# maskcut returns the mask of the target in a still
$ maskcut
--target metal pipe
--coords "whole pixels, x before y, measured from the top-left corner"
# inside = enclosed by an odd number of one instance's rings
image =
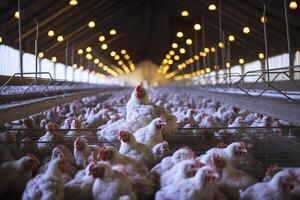
[[[74,83],[74,77],[75,69],[73,68],[74,60],[74,48],[72,44],[72,46],[71,59],[73,72],[72,75],[72,80]]]
[[[204,49],[206,44],[205,43],[205,19],[203,14],[202,16],[202,46]],[[203,69],[205,69],[206,65],[206,58],[205,57],[201,58],[203,59]]]
[[[287,43],[288,47],[289,61],[289,65],[290,67],[293,66],[293,61],[291,49],[290,35],[289,28],[288,16],[287,9],[287,2],[288,1],[284,0],[284,4],[285,20],[286,31]],[[294,69],[290,68],[290,75],[291,79],[294,79],[294,75],[293,70]]]
[[[38,66],[38,45],[39,29],[39,24],[37,20],[35,20],[36,22],[36,31],[35,46],[35,74],[36,72],[35,77],[36,81],[37,80]]]
[[[64,68],[65,74],[64,73],[65,76],[65,82],[67,79],[67,73],[68,59],[68,48],[69,42],[66,43],[65,58],[65,70]]]
[[[228,38],[227,43],[227,61],[231,66],[231,57],[230,46],[230,42]],[[231,85],[231,67],[230,65],[228,69],[229,71],[229,82]],[[227,69],[227,66],[226,67]]]
[[[22,16],[21,11],[21,7],[20,0],[18,0],[18,9],[19,13],[18,26],[19,42],[19,59],[20,75],[22,79],[23,75],[23,62],[22,55],[23,57],[22,50],[22,38],[21,23],[21,18]]]
[[[195,50],[195,54],[196,56],[199,52],[198,43],[198,31],[195,30],[194,35],[195,45],[194,46]],[[199,69],[199,65],[200,67],[199,63],[199,59],[197,60],[196,61],[196,71],[200,70]]]

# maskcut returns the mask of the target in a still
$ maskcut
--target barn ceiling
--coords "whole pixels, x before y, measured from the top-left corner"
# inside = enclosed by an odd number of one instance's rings
[[[118,68],[123,72],[122,63],[117,64],[120,59],[127,65],[129,60],[136,64],[143,60],[150,60],[159,65],[172,48],[179,59],[173,59],[173,63],[169,65],[168,73],[177,70],[179,64],[196,55],[206,47],[213,47],[217,48],[217,53],[209,52],[205,58],[200,58],[198,68],[210,67],[214,69],[215,64],[222,68],[221,55],[218,44],[223,39],[225,46],[224,53],[225,61],[230,62],[231,66],[238,63],[239,58],[243,58],[246,62],[257,60],[259,53],[264,53],[264,33],[263,24],[260,20],[263,14],[263,5],[266,5],[267,31],[270,55],[274,55],[287,52],[287,47],[284,17],[284,0],[223,0],[219,1],[211,0],[77,0],[77,5],[71,6],[69,0],[20,0],[21,10],[21,28],[23,49],[27,52],[34,53],[34,43],[36,36],[36,22],[39,22],[38,50],[44,53],[50,60],[52,56],[56,56],[59,62],[71,64],[75,63],[99,72],[107,73],[92,61],[96,58],[113,69]],[[18,0],[0,0],[0,34],[4,43],[18,49],[19,38],[18,29],[18,21],[14,16],[18,8]],[[293,10],[288,8],[289,24],[292,48],[294,51],[300,47],[300,15],[299,8]],[[87,60],[85,51],[86,47],[91,47],[93,59]],[[228,46],[228,35],[234,35],[235,41],[230,43],[230,52]],[[124,48],[131,58],[126,59],[120,51]],[[111,55],[112,50],[122,58],[115,60]],[[201,31],[195,31],[193,27],[198,22],[201,26]],[[245,26],[250,28],[250,34],[242,33]],[[48,30],[54,30],[55,34],[52,38],[48,36]],[[212,4],[216,4],[216,10],[212,11],[207,8]],[[94,28],[87,27],[90,20],[96,24]],[[175,34],[179,31],[183,32],[183,38],[178,38]],[[188,16],[180,16],[183,10],[188,11]],[[61,43],[56,40],[60,34],[64,39]],[[192,39],[192,45],[186,45],[186,39]],[[184,68],[179,73],[187,72],[193,68]],[[179,47],[174,50],[171,43],[177,43]],[[78,49],[84,49],[83,55],[77,54]],[[116,30],[116,35],[109,35],[112,29]],[[105,36],[105,41],[99,41],[100,35]],[[183,55],[179,51],[183,47],[186,51]],[[103,44],[107,45],[108,49],[102,49]],[[222,23],[220,31],[220,15]],[[206,59],[205,64],[201,60]]]

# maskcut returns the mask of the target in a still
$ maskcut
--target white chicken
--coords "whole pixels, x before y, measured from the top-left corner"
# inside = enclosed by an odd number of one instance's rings
[[[64,198],[64,183],[62,175],[62,172],[64,172],[64,166],[65,162],[62,158],[58,158],[56,159],[51,161],[48,167],[46,172],[44,174],[40,174],[36,176],[28,182],[22,198],[24,200],[48,199],[63,200]]]
[[[57,132],[56,129],[55,125],[51,122],[48,122],[45,128],[46,128],[47,131],[45,135],[40,138],[39,137],[38,143],[38,147],[40,151],[46,151],[46,152],[53,149],[58,143],[64,142],[64,139],[61,133]]]
[[[161,174],[160,179],[160,185],[161,187],[165,187],[171,184],[179,181],[183,179],[189,178],[194,176],[199,168],[201,167],[200,163],[193,160],[183,160],[176,164],[169,170],[166,171]]]
[[[88,146],[87,141],[85,138],[77,137],[77,138],[74,142],[74,149],[73,153],[76,161],[76,164],[78,168],[82,168],[86,167],[89,162],[89,159],[94,160],[96,160],[97,155],[99,147],[96,145],[89,145]],[[93,156],[91,159],[90,156]]]
[[[170,156],[171,152],[169,148],[169,146],[168,142],[164,141],[161,143],[159,143],[155,145],[152,149],[152,152],[154,156],[154,163],[158,164],[157,163],[159,162],[164,158],[168,156]]]
[[[263,182],[257,183],[249,187],[245,190],[244,191],[240,191],[240,199],[243,200],[287,200],[291,199],[291,191],[294,187],[296,184],[298,178],[292,171],[288,170],[285,170],[278,173],[268,182]]]
[[[171,184],[166,187],[162,188],[157,192],[155,196],[155,200],[166,200],[164,199],[173,200],[212,200],[216,199],[220,200],[225,198],[223,195],[215,192],[216,188],[214,184],[214,180],[219,177],[214,168],[210,166],[204,166],[198,170],[195,176],[178,181]]]
[[[161,160],[161,162],[154,166],[151,170],[151,172],[155,175],[159,177],[163,172],[168,170],[172,168],[175,164],[183,160],[188,160],[188,159],[192,160],[195,158],[195,154],[194,153],[191,149],[187,147],[183,147],[174,152],[172,156],[165,157],[165,158]]]
[[[67,183],[66,183],[64,187],[65,197],[66,200],[74,200],[91,199],[93,198],[92,187],[93,189],[94,178],[96,178],[94,171],[94,165],[95,167],[96,163],[92,162],[86,167],[85,171],[85,175],[80,177],[76,177]]]
[[[225,148],[220,147],[214,148],[211,149],[206,152],[206,154],[201,155],[197,158],[201,163],[208,164],[213,156],[214,155],[218,155],[222,157],[226,158],[231,162],[234,167],[236,167],[240,166],[241,156],[248,152],[247,151],[246,146],[244,142],[233,142]]]
[[[118,165],[123,165],[123,170],[128,176],[133,186],[133,190],[135,191],[139,198],[147,198],[147,196],[152,194],[155,183],[154,182],[154,178],[150,173],[145,165],[141,163],[139,165],[137,162],[130,158],[119,153],[114,147],[110,146],[108,147],[104,147],[100,150],[99,155],[103,161],[107,162],[111,167]]]
[[[134,133],[135,139],[136,137],[137,142],[142,143],[149,147],[151,149],[157,144],[163,142],[163,139],[161,131],[166,124],[165,119],[163,118],[157,118],[153,120],[152,121],[152,122],[148,125],[138,130]]]
[[[257,180],[247,173],[241,170],[235,169],[232,165],[230,161],[225,158],[218,156],[213,156],[211,160],[211,164],[216,167],[217,171],[220,176],[218,180],[217,181],[218,188],[226,195],[228,199],[233,200],[237,200],[239,197],[239,190],[243,190],[257,182]]]
[[[6,162],[1,165],[0,166],[0,198],[7,199],[20,199],[28,181],[30,180],[40,164],[39,160],[33,155],[29,154],[28,155],[21,158],[19,160]]]
[[[99,162],[94,166],[93,170],[93,174],[94,178],[96,178],[95,182],[93,185],[93,194],[94,200],[103,200],[101,199],[110,200],[133,200],[137,199],[136,194],[132,191],[132,187],[130,182],[128,178],[123,174],[117,171],[113,170],[112,170],[110,166],[103,162]]]
[[[84,130],[79,130],[84,128],[80,119],[74,119],[71,124],[71,130],[67,133],[66,138],[68,140],[74,141],[74,138],[78,137],[82,137],[87,139],[92,140],[96,139],[95,135],[91,132]]]
[[[142,163],[146,165],[146,166],[150,166],[152,165],[154,161],[154,157],[152,152],[151,149],[144,144],[137,142],[135,137],[132,133],[124,131],[120,131],[119,135],[121,143],[121,145],[119,149],[120,154],[124,155],[131,158],[139,163]]]

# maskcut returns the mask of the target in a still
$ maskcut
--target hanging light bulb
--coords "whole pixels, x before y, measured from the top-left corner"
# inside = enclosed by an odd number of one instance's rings
[[[125,55],[127,52],[125,49],[122,49],[121,52],[121,54]]]
[[[224,48],[224,43],[223,42],[219,42],[218,45],[220,48]]]
[[[86,52],[90,53],[92,50],[93,49],[89,46],[87,47],[86,48]]]
[[[185,17],[189,15],[189,12],[187,10],[183,10],[182,12],[181,10],[181,16]]]
[[[44,56],[44,53],[43,52],[39,52],[38,55],[38,56],[41,60]]]
[[[3,41],[3,39],[0,35],[0,43],[4,42]]]
[[[199,31],[201,29],[201,25],[199,24],[195,24],[194,26],[194,30]]]
[[[177,47],[178,49],[178,44],[176,43],[172,43],[172,48],[176,49]]]
[[[183,37],[183,32],[179,31],[180,32],[177,32],[176,36],[179,38]]]
[[[174,60],[178,61],[180,58],[178,55],[175,55],[174,58]]]
[[[191,39],[187,39],[186,42],[187,45],[191,45],[192,44],[192,40]]]
[[[88,21],[88,27],[90,28],[94,28],[96,25],[94,21],[90,21],[89,23]]]
[[[69,5],[74,6],[78,4],[77,0],[70,0],[69,3]]]
[[[49,29],[48,34],[49,37],[53,37],[55,34],[56,33],[52,30],[50,30]]]
[[[55,63],[57,62],[57,57],[53,56],[51,59],[52,62]]]
[[[235,41],[235,37],[233,35],[229,35],[228,38],[229,41],[231,42]]]
[[[245,62],[246,61],[242,58],[239,59],[239,64],[243,65]]]
[[[117,54],[116,53],[115,51],[111,51],[110,55],[112,56],[110,57],[113,57]]]
[[[264,59],[264,54],[263,53],[259,53],[258,55],[259,59]]]
[[[210,51],[210,49],[206,47],[205,49],[204,47],[204,52],[207,53],[211,52]]]
[[[20,12],[18,11],[17,10],[14,14],[15,19],[20,19]]]
[[[101,47],[104,51],[105,50],[108,48],[108,45],[106,44],[102,44]]]
[[[209,10],[213,11],[217,9],[216,5],[215,4],[211,4],[208,6],[208,10]]]
[[[110,31],[110,35],[116,35],[117,33],[118,32],[114,29],[113,29],[111,30]]]
[[[128,60],[130,59],[130,56],[127,54],[125,54],[124,57],[127,61]]]
[[[266,23],[267,21],[267,20],[266,16],[262,16],[260,19],[261,24],[262,23]]]
[[[215,47],[211,47],[210,51],[214,53],[216,50],[216,48]]]
[[[72,66],[74,70],[75,69],[79,66],[78,65],[74,63]]]
[[[226,67],[229,68],[231,67],[229,66],[231,66],[229,62],[226,62]]]
[[[296,0],[295,2],[294,0],[290,2],[289,7],[289,8],[293,10],[297,9],[297,5],[298,7]]]
[[[186,52],[184,48],[180,48],[179,52],[182,54],[184,54]]]
[[[120,58],[120,56],[119,55],[115,55],[114,58],[115,60],[119,60]]]
[[[81,55],[83,54],[83,50],[82,49],[78,49],[77,52],[80,56]]]
[[[86,54],[86,59],[91,60],[92,60],[93,56],[89,53]]]
[[[101,61],[97,58],[95,59],[94,60],[94,64],[97,64]]]
[[[105,41],[105,37],[106,36],[100,35],[98,39],[101,43],[102,42]]]
[[[250,33],[250,28],[246,26],[247,27],[243,27],[243,33],[248,34]]]
[[[62,42],[64,39],[65,38],[61,35],[60,34],[57,38],[58,43],[59,42]]]

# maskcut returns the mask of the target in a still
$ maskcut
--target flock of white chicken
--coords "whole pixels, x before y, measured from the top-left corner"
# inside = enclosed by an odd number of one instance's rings
[[[241,141],[237,141],[225,146],[221,145],[215,148],[210,149],[202,155],[197,155],[187,145],[172,152],[169,148],[168,139],[177,134],[178,127],[197,134],[202,134],[205,139],[213,139],[222,135],[239,134],[244,129],[229,129],[216,132],[209,128],[224,127],[245,127],[249,126],[270,127],[279,127],[289,124],[285,121],[223,105],[217,102],[204,98],[192,92],[179,90],[175,92],[170,88],[151,91],[151,98],[141,85],[135,88],[131,95],[128,90],[113,92],[107,92],[57,107],[21,120],[3,125],[13,131],[6,131],[0,134],[0,168],[0,199],[21,199],[25,200],[48,199],[59,200],[63,199],[78,200],[88,199],[103,200],[147,199],[166,200],[221,200],[225,199],[232,200],[238,199],[247,200],[277,200],[300,199],[300,168],[284,168],[274,165],[269,168],[263,181],[259,182],[253,176],[246,172],[244,162],[245,158],[255,160],[247,150],[247,145]],[[275,132],[280,133],[280,128],[274,128]],[[201,132],[199,128],[208,128]],[[45,158],[48,152],[52,153]],[[124,107],[129,95],[129,100]],[[17,138],[21,141],[19,145]]]

